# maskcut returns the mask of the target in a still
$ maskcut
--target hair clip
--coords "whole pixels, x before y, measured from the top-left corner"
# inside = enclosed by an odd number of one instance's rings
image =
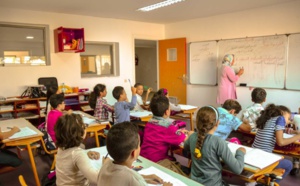
[[[202,155],[200,151],[201,150],[197,148],[196,147],[194,152],[197,159],[200,159]]]
[[[166,96],[168,94],[168,90],[164,88],[163,91],[164,95]]]

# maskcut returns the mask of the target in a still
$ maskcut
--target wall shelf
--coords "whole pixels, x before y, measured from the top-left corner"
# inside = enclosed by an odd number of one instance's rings
[[[60,27],[54,30],[55,49],[55,52],[75,52],[75,53],[79,52],[83,52],[86,50],[85,49],[84,28],[68,28]]]

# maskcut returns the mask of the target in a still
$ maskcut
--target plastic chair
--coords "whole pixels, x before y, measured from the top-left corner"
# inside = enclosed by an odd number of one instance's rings
[[[25,181],[23,176],[21,175],[19,175],[19,181],[21,185],[22,186],[27,186],[27,183]]]

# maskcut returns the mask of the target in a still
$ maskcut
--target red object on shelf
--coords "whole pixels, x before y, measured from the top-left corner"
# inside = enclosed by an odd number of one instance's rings
[[[55,52],[84,52],[85,50],[84,30],[84,28],[68,28],[60,27],[54,30],[55,48]]]

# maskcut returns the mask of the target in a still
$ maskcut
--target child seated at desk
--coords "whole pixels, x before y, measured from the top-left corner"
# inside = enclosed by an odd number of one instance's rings
[[[47,95],[46,105],[45,114],[46,117],[45,118],[47,122],[47,118],[50,111],[52,110],[50,102],[50,97],[55,94],[61,94],[61,92],[58,88],[58,86],[52,86],[48,88],[47,92],[46,96]]]
[[[233,130],[238,130],[243,132],[247,132],[247,133],[251,131],[251,127],[247,120],[242,122],[238,117],[235,116],[241,111],[241,105],[235,100],[229,99],[224,102],[224,103],[222,107],[218,107],[217,109],[220,115],[220,124],[219,124],[217,129],[214,133],[214,135],[226,140],[232,131]]]
[[[145,100],[143,101],[141,96],[143,95],[144,88],[142,84],[138,83],[137,82],[134,86],[136,89],[137,102],[135,107],[134,108],[135,111],[141,111],[148,110],[149,106],[146,106],[146,102],[148,99],[149,93],[151,92],[151,88],[148,89],[146,95]]]
[[[273,104],[269,104],[264,111],[261,112],[261,116],[256,120],[258,131],[256,134],[254,142],[252,147],[256,148],[272,153],[275,147],[275,143],[280,146],[284,146],[292,143],[300,139],[300,134],[298,133],[294,136],[290,138],[283,138],[283,134],[286,126],[290,122],[289,120],[291,116],[291,112],[287,107],[283,106],[277,106]],[[285,159],[281,160],[276,168],[280,168],[285,169],[285,174],[284,172],[283,178],[287,176],[290,172],[292,168],[292,161]]]
[[[123,87],[119,86],[116,86],[113,90],[113,97],[118,100],[117,101],[114,106],[115,112],[116,122],[114,123],[118,123],[126,121],[130,121],[130,109],[133,109],[136,104],[136,98],[137,100],[136,93],[136,88],[132,87],[131,88],[132,95],[131,102],[128,102],[127,94],[126,93]]]
[[[107,101],[103,98],[105,97],[107,93],[106,86],[102,84],[98,84],[94,87],[93,91],[90,96],[89,103],[89,104],[94,111],[94,116],[100,119],[101,120],[108,120],[109,114],[108,112],[113,112],[114,110],[114,109],[111,105],[107,104]]]
[[[109,131],[107,137],[107,149],[108,153],[113,159],[113,161],[108,158],[104,160],[103,165],[99,173],[98,178],[97,185],[100,186],[147,186],[147,182],[154,184],[161,184],[164,186],[172,186],[172,183],[164,183],[162,179],[155,175],[141,175],[135,171],[131,169],[133,162],[138,158],[140,151],[140,141],[138,133],[138,127],[134,123],[128,122],[124,122],[114,125]]]
[[[251,124],[252,129],[256,129],[256,119],[260,116],[260,112],[265,109],[264,108],[262,105],[266,100],[266,98],[267,94],[265,90],[261,88],[255,88],[252,92],[251,94],[252,100],[254,103],[254,104],[250,106],[243,112],[242,117],[242,121],[246,120],[249,121],[250,126]]]
[[[219,115],[218,110],[211,106],[206,106],[199,109],[196,118],[196,123],[198,131],[194,133],[185,141],[184,145],[184,149],[191,152],[192,156],[191,179],[192,179],[202,184],[212,186],[223,186],[222,177],[222,166],[220,161],[220,157],[224,162],[225,164],[229,166],[230,170],[236,174],[240,174],[244,167],[244,156],[246,151],[243,147],[238,149],[237,148],[235,158],[228,147],[226,142],[222,139],[214,135],[213,135],[217,128],[219,124]]]
[[[14,170],[14,169],[22,164],[22,160],[20,160],[16,154],[8,150],[6,150],[2,148],[0,148],[0,173],[2,173]],[[2,141],[3,140],[8,138],[16,133],[20,131],[21,130],[17,127],[13,127],[10,131],[4,132],[3,133],[0,127],[0,145],[0,146],[4,145],[1,143]],[[0,184],[1,186],[1,182]]]
[[[56,163],[56,182],[57,186],[71,185],[76,186],[87,186],[91,183],[96,184],[97,182],[97,177],[99,170],[93,167],[89,159],[99,159],[101,155],[97,152],[91,151],[86,152],[83,148],[84,146],[82,143],[86,135],[86,127],[84,124],[81,116],[77,114],[66,114],[58,119],[57,123],[55,126],[56,140],[56,144],[58,148]]]
[[[168,98],[169,98],[168,90],[164,88],[162,88],[158,90],[156,94],[158,95],[165,96]],[[171,111],[180,112],[181,110],[181,108],[178,104],[177,106],[174,104],[170,102],[169,101]]]
[[[174,160],[174,157],[170,157],[168,154],[169,146],[179,146],[183,141],[187,139],[186,132],[189,136],[192,133],[185,130],[179,130],[176,126],[172,124],[172,120],[169,119],[170,113],[169,101],[167,97],[158,95],[155,95],[151,100],[150,107],[153,114],[153,117],[145,126],[143,138],[143,142],[141,148],[141,155],[146,158],[154,162],[157,162],[166,159]]]

